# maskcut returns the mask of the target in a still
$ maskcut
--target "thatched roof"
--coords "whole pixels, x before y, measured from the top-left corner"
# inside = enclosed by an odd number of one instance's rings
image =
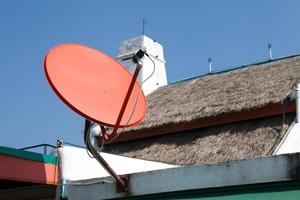
[[[185,165],[209,163],[213,163],[231,160],[270,155],[279,142],[283,134],[294,119],[294,114],[289,114],[286,118],[284,127],[282,124],[282,116],[272,117],[259,119],[207,128],[154,137],[141,140],[137,140],[107,145],[104,151],[107,152],[137,158],[149,160],[153,160],[167,163],[181,165]]]
[[[282,123],[281,110],[283,106],[279,104],[292,88],[300,76],[300,56],[292,56],[286,58],[255,64],[224,72],[207,75],[186,80],[160,88],[147,97],[148,107],[146,117],[140,125],[126,130],[122,135],[129,140],[144,137],[145,133],[154,135],[153,137],[117,143],[107,145],[105,151],[132,157],[181,165],[212,163],[230,160],[269,155],[280,141],[283,134],[294,118],[293,113],[287,118],[285,128],[281,128]],[[256,114],[246,119],[238,120],[237,114],[244,116],[254,111]],[[226,121],[229,117],[231,121],[224,123],[220,122],[213,125],[199,126],[212,121]],[[165,135],[152,134],[163,130]],[[261,112],[264,110],[265,115],[257,116],[257,112]],[[277,110],[276,114],[270,112],[275,106]],[[288,111],[295,112],[294,107]],[[231,120],[234,115],[236,120]],[[267,109],[271,105],[272,109]]]
[[[141,131],[146,129],[150,130],[159,127],[170,126],[170,123],[174,127],[190,123],[196,120],[217,116],[225,113],[247,111],[247,110],[258,109],[267,105],[272,104],[280,103],[293,86],[296,81],[300,76],[300,56],[293,56],[276,60],[247,66],[221,73],[217,73],[209,75],[194,78],[165,86],[158,89],[147,97],[147,113],[145,118],[140,125],[129,129],[125,130],[126,134],[137,134]]]

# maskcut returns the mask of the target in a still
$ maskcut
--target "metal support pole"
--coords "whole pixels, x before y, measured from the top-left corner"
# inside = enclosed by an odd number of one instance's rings
[[[44,154],[47,154],[47,145],[44,145]]]
[[[92,123],[92,122],[87,119],[86,119],[85,123],[84,138],[85,143],[87,147],[87,148],[95,158],[102,166],[113,178],[116,181],[117,185],[117,190],[118,192],[123,191],[127,191],[128,189],[128,176],[123,179],[118,175],[115,172],[97,151],[92,145],[90,139],[90,130]],[[103,137],[104,140],[108,142],[113,139],[114,139],[116,135],[125,111],[132,92],[134,88],[137,78],[142,66],[140,63],[139,59],[143,58],[144,52],[140,50],[136,55],[136,59],[135,57],[137,65],[131,81],[124,100],[122,105],[115,125],[111,134],[109,136],[107,133],[104,126],[100,125],[101,130]]]
[[[272,44],[270,41],[267,45],[269,50],[269,60],[272,60],[273,59],[272,54]]]
[[[130,97],[134,87],[136,81],[139,73],[142,66],[140,63],[137,63],[137,66],[133,75],[133,77],[131,81],[130,85],[127,91],[127,93],[124,100],[120,111],[115,125],[111,134],[112,135],[109,135],[105,132],[102,133],[104,137],[103,137],[105,141],[108,141],[114,138],[116,135],[122,119],[126,108]]]
[[[209,73],[212,73],[212,58],[210,57],[208,58],[209,66]]]
[[[86,146],[89,151],[108,173],[109,175],[113,177],[117,184],[117,191],[119,192],[123,191],[127,191],[127,182],[126,182],[118,175],[116,173],[109,165],[104,159],[97,151],[92,145],[90,139],[90,126],[93,124],[88,120],[86,120],[85,123],[84,140],[86,142]]]

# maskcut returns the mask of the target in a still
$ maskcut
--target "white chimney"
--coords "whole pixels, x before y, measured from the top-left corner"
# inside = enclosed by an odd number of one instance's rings
[[[132,73],[133,73],[137,65],[133,63],[131,59],[134,54],[140,49],[144,50],[151,57],[155,64],[155,70],[153,75],[151,76],[154,66],[151,60],[147,57],[146,55],[142,61],[142,68],[139,74],[138,80],[146,96],[158,88],[162,86],[167,85],[167,79],[165,67],[165,62],[163,52],[163,48],[160,44],[155,41],[144,35],[142,36],[123,41],[120,46],[118,55],[116,59]],[[144,80],[149,79],[146,81]]]

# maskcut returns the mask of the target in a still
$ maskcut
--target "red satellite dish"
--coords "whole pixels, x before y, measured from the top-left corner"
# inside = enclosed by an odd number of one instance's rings
[[[94,49],[84,46],[76,44],[62,44],[51,49],[46,56],[44,61],[44,65],[46,76],[52,88],[64,103],[76,112],[86,118],[94,122],[107,126],[114,127],[118,118],[122,106],[130,84],[133,77],[127,69],[117,62],[108,56]],[[141,89],[139,84],[135,82],[125,110],[118,127],[124,127],[136,125],[144,118],[146,111],[146,102],[145,97]]]

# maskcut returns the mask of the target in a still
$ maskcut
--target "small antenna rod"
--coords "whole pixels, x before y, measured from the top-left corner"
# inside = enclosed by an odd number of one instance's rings
[[[145,28],[146,20],[144,18],[142,21],[142,35],[145,35]]]
[[[210,57],[208,58],[209,66],[209,73],[212,73],[212,58]]]
[[[269,59],[272,60],[273,60],[272,55],[272,43],[270,42],[268,42],[267,47],[268,45],[269,53]]]

